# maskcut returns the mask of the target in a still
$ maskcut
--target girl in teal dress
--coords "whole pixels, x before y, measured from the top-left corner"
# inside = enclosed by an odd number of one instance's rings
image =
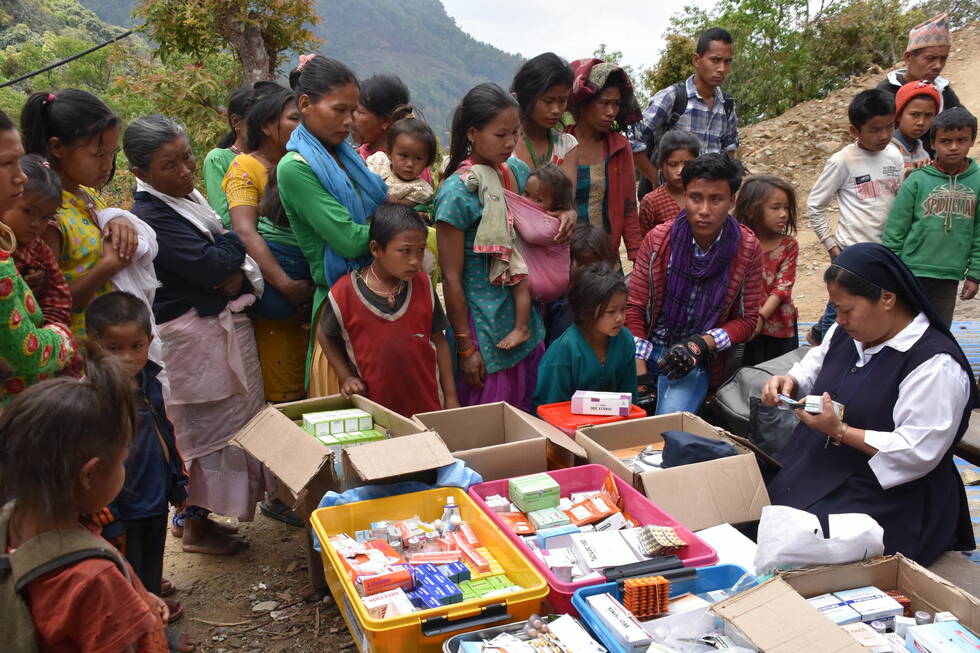
[[[605,263],[596,263],[577,270],[567,298],[576,323],[550,345],[541,362],[534,399],[534,408],[546,404],[569,401],[577,390],[631,393],[633,403],[637,394],[634,338],[625,325],[627,289],[622,276]]]
[[[531,311],[529,340],[511,349],[501,349],[496,346],[515,325],[515,305],[511,288],[492,284],[488,277],[491,255],[474,252],[474,241],[484,210],[477,193],[467,189],[460,174],[473,165],[485,165],[499,170],[501,186],[520,194],[530,171],[525,163],[514,158],[508,161],[517,143],[520,126],[518,107],[515,99],[496,84],[485,83],[471,89],[456,108],[453,119],[450,159],[435,201],[435,217],[446,307],[455,337],[455,348],[460,379],[458,397],[463,406],[502,401],[527,410],[536,383],[537,367],[543,353],[543,324],[538,311]]]

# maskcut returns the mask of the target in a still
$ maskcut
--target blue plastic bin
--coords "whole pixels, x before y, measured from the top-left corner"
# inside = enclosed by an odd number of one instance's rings
[[[690,592],[695,594],[729,589],[748,573],[740,566],[728,564],[696,568],[697,578],[688,580],[671,581],[670,588],[671,598]],[[623,596],[618,583],[613,582],[586,587],[576,590],[572,598],[572,604],[578,612],[580,619],[610,653],[626,653],[624,648],[616,644],[605,627],[597,617],[586,599],[591,596],[607,593],[621,601]],[[744,589],[756,585],[758,580],[745,581]]]

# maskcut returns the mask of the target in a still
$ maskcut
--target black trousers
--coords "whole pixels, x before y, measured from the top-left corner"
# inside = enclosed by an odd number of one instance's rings
[[[143,584],[149,592],[159,595],[161,588],[163,562],[168,520],[168,515],[164,514],[157,517],[135,520],[122,520],[125,531],[125,557],[132,567]]]
[[[951,325],[958,295],[958,288],[959,282],[955,280],[939,279],[923,277],[916,277],[920,284],[933,304],[939,315],[943,319],[947,326]]]

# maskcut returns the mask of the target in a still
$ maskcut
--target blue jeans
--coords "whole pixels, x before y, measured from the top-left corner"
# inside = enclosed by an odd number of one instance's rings
[[[290,278],[296,280],[311,280],[310,269],[306,258],[299,248],[266,240],[267,245],[278,263]],[[277,320],[286,319],[296,313],[296,307],[290,303],[282,293],[266,281],[264,293],[258,304],[258,313],[261,318]]]
[[[833,324],[835,323],[837,314],[836,310],[833,304],[828,302],[824,314],[816,324],[814,330],[819,333],[819,337],[822,339]]]
[[[684,412],[697,413],[705,400],[709,384],[709,373],[706,359],[681,379],[671,380],[664,376],[658,376],[657,389],[657,405],[656,414],[660,415],[677,412]],[[655,344],[651,355],[648,361],[648,370],[653,373],[657,373],[657,362],[667,350],[667,346]]]

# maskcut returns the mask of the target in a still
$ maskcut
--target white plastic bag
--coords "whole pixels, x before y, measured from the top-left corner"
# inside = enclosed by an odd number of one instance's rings
[[[838,564],[856,561],[883,555],[883,529],[871,516],[861,513],[834,514],[828,515],[829,538],[824,537],[822,528],[816,515],[785,506],[771,505],[763,508],[758,531],[758,546],[755,559],[756,572],[761,576],[782,569],[789,569],[818,564]]]

